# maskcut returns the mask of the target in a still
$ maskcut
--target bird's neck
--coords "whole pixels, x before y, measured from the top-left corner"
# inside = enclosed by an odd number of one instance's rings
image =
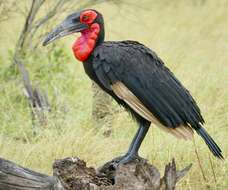
[[[90,28],[85,30],[81,32],[81,36],[74,42],[72,49],[75,56],[79,61],[86,61],[95,48],[101,40],[103,42],[104,39],[100,39],[101,35],[101,31],[102,33],[103,31],[99,25],[100,24],[95,23],[91,25]]]

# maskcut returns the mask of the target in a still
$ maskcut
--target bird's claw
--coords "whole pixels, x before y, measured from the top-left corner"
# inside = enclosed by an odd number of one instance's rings
[[[113,160],[109,167],[111,170],[115,170],[117,169],[119,165],[123,165],[127,164],[132,161],[136,159],[137,159],[141,158],[136,154],[127,154],[123,156],[119,159],[115,160]]]

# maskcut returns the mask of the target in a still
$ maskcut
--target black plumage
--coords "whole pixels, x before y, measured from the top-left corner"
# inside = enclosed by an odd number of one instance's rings
[[[117,97],[117,95],[112,92],[111,85],[116,82],[119,81],[123,82],[145,106],[165,127],[175,128],[184,125],[190,126],[197,131],[197,132],[204,140],[214,155],[222,159],[221,150],[208,134],[202,127],[204,121],[199,108],[187,89],[183,86],[170,70],[166,67],[161,59],[151,50],[138,42],[132,41],[121,41],[119,42],[104,42],[97,46],[91,56],[84,64],[85,70],[92,80],[99,84],[99,86],[130,111],[134,117],[140,121],[142,118],[122,100]]]
[[[105,34],[103,16],[98,12],[92,9],[88,9],[73,14],[69,16],[54,30],[45,38],[44,45],[45,45],[56,39],[75,32],[81,32],[82,36],[77,40],[73,48],[76,58],[83,62],[85,71],[90,78],[95,82],[106,92],[114,98],[120,105],[124,106],[139,123],[139,128],[134,138],[126,155],[122,158],[121,162],[125,163],[138,156],[138,150],[148,130],[151,123],[155,124],[178,138],[191,139],[194,130],[202,137],[213,154],[219,158],[223,158],[222,151],[202,126],[204,121],[199,108],[189,92],[174,75],[164,64],[162,60],[152,50],[141,44],[135,41],[104,42],[104,38]]]
[[[199,109],[195,102],[189,93],[163,63],[154,52],[137,42],[131,41],[123,41],[121,42],[105,42],[96,48],[92,54],[88,64],[92,64],[95,73],[99,81],[107,90],[111,90],[111,85],[117,81],[123,82],[142,102],[165,126],[175,128],[182,124],[189,124],[196,127],[199,122],[203,123],[204,122]]]

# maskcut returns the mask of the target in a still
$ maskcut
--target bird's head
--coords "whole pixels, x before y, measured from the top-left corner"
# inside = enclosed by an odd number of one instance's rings
[[[43,44],[44,46],[58,39],[71,34],[81,32],[81,33],[89,31],[91,29],[96,28],[100,31],[103,30],[104,25],[102,16],[98,11],[91,9],[87,9],[85,10],[79,11],[72,14],[66,17],[64,21],[63,21],[53,30],[46,36],[43,42]]]

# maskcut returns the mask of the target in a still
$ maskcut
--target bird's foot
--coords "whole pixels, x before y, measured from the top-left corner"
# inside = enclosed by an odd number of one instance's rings
[[[126,164],[136,159],[141,158],[137,155],[139,154],[127,154],[121,158],[118,163],[119,165],[122,164]]]
[[[130,153],[127,154],[123,156],[118,158],[119,159],[113,160],[113,161],[110,165],[110,167],[112,167],[114,171],[119,165],[130,163],[130,162],[140,158],[138,155],[139,154],[128,154]]]

